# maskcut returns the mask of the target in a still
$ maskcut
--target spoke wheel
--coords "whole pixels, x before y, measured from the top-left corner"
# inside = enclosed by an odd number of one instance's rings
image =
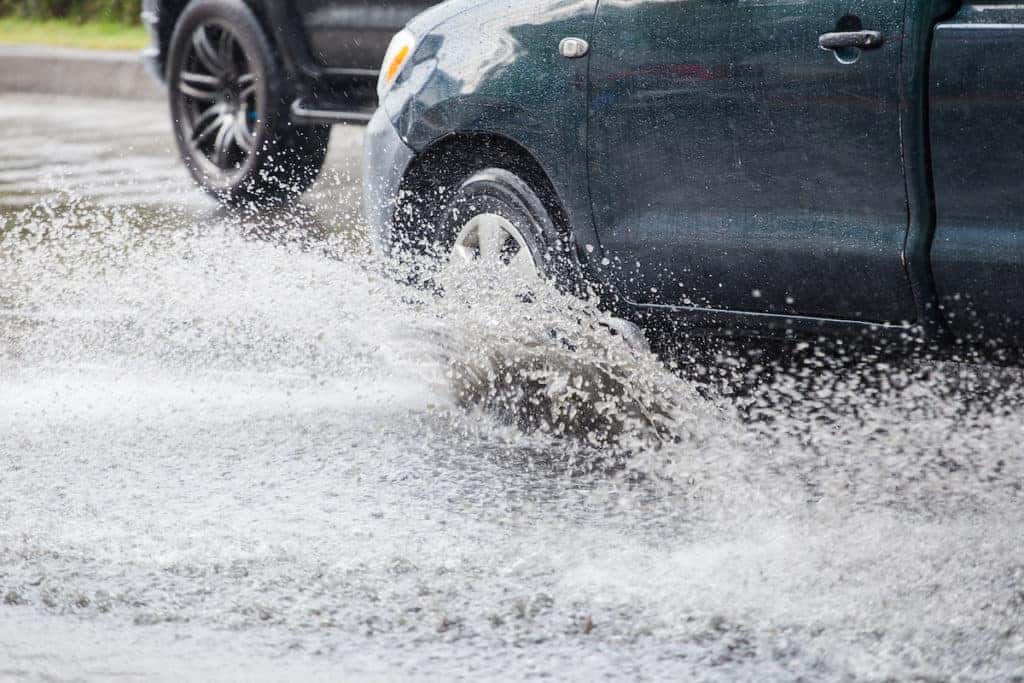
[[[507,268],[527,282],[539,281],[542,275],[536,264],[524,237],[511,221],[495,213],[484,213],[474,216],[466,222],[457,235],[452,250],[450,260],[454,265],[461,263],[476,265],[492,268]]]
[[[189,0],[175,25],[168,54],[167,79],[172,122],[181,159],[197,184],[221,203],[238,206],[275,206],[294,200],[314,183],[326,158],[330,125],[296,126],[289,117],[289,107],[296,97],[295,84],[247,0]]]
[[[198,26],[192,33],[185,57],[184,67],[178,74],[177,89],[180,111],[184,112],[184,137],[195,158],[203,160],[214,169],[229,175],[239,173],[254,149],[257,125],[260,119],[259,93],[256,84],[257,77],[234,31],[224,22],[210,21]]]
[[[534,301],[540,284],[546,281],[564,293],[574,293],[574,284],[581,276],[547,209],[534,191],[522,178],[505,169],[487,168],[471,175],[456,188],[444,209],[434,243],[447,250],[447,268],[453,271],[467,267],[477,268],[488,276],[484,281],[488,286],[511,287],[511,292],[525,301]],[[633,322],[604,314],[596,323],[624,340],[631,347],[643,353],[649,350],[644,333]]]

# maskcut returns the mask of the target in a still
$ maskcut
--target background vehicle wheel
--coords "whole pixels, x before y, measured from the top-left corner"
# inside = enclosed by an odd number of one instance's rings
[[[177,143],[184,163],[200,186],[221,200],[229,203],[264,202],[294,198],[306,190],[315,180],[325,160],[330,126],[294,126],[287,115],[293,93],[255,14],[240,0],[199,0],[188,5],[179,20],[171,40],[167,76],[172,117]]]

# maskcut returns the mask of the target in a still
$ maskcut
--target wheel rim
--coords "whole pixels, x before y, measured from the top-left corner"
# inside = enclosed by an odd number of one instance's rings
[[[510,221],[497,214],[487,213],[474,216],[466,222],[456,237],[451,256],[451,262],[497,268],[507,268],[525,280],[532,281],[540,280],[542,275],[522,234]]]
[[[208,22],[197,27],[192,35],[177,85],[180,109],[183,113],[183,137],[192,157],[223,173],[237,174],[255,148],[256,128],[260,118],[255,74],[237,36],[230,27],[218,22]]]
[[[449,260],[449,267],[479,266],[500,271],[504,270],[511,271],[531,285],[544,279],[543,273],[537,265],[521,233],[512,222],[497,214],[485,213],[474,216],[466,222],[456,237]],[[636,351],[649,352],[650,348],[643,332],[636,324],[621,318],[607,316],[598,323],[622,338],[627,345]],[[530,287],[523,293],[528,301],[534,288]]]

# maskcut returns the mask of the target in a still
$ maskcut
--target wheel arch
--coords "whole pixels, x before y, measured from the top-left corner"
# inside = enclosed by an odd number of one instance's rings
[[[547,172],[529,149],[509,137],[491,132],[466,131],[450,133],[433,141],[420,151],[406,170],[401,181],[393,217],[393,226],[399,239],[407,239],[414,244],[424,231],[438,219],[437,210],[445,206],[448,198],[461,182],[479,170],[491,167],[504,169],[521,177],[539,197],[560,234],[571,240],[572,234],[570,223],[562,201]]]

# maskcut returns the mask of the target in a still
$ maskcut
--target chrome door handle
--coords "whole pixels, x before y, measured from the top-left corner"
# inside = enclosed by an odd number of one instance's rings
[[[881,46],[884,41],[883,36],[879,31],[860,30],[856,31],[830,32],[819,36],[818,43],[823,50],[833,50],[847,48],[873,49]]]

